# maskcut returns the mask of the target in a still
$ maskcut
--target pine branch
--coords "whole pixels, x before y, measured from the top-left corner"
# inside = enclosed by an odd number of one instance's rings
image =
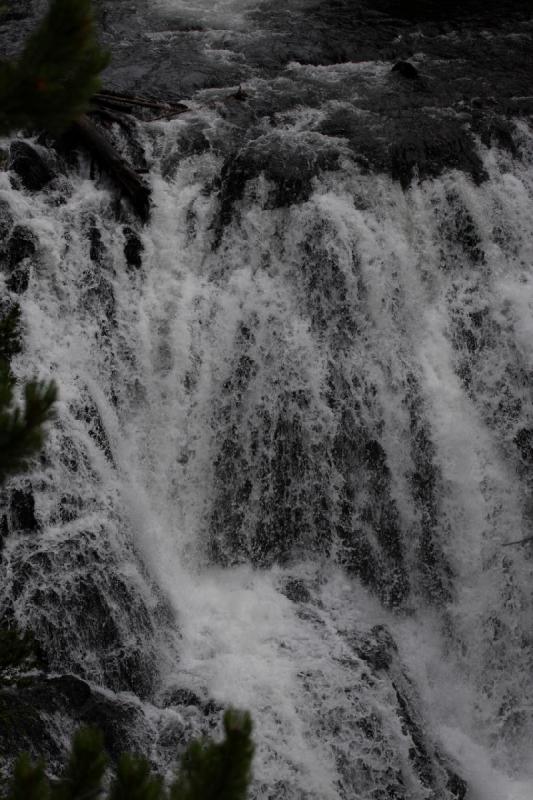
[[[252,726],[249,714],[229,710],[224,717],[225,738],[219,744],[208,740],[191,743],[184,756],[181,769],[170,791],[170,800],[246,800],[251,777],[251,765],[254,749],[251,737]],[[7,800],[96,800],[102,796],[102,784],[107,764],[102,735],[96,730],[82,729],[74,737],[70,761],[60,781],[51,787],[42,765],[33,766],[25,754],[17,761]],[[119,761],[115,777],[106,798],[110,800],[167,800],[168,796],[161,778],[152,774],[148,760],[124,754]]]
[[[104,753],[102,734],[97,730],[86,728],[78,731],[74,737],[71,756],[63,777],[59,783],[54,787],[52,795],[53,800],[96,800],[102,793],[102,783],[107,764],[107,759]]]
[[[165,796],[163,782],[160,777],[155,777],[151,774],[150,765],[145,759],[123,754],[119,761],[116,776],[110,791],[109,800],[164,800]]]
[[[50,796],[50,789],[48,780],[45,774],[44,767],[42,763],[33,766],[28,755],[24,754],[17,761],[14,772],[13,778],[7,800],[49,800]]]
[[[251,778],[251,766],[254,748],[251,738],[252,724],[249,714],[229,710],[224,717],[225,738],[220,744],[209,741],[191,743],[183,758],[181,771],[171,789],[170,800],[245,800]]]
[[[90,0],[51,0],[48,12],[35,32],[30,36],[18,61],[0,64],[0,135],[15,129],[29,126],[54,132],[63,130],[87,110],[90,99],[100,88],[100,74],[109,61],[108,55],[101,50],[96,41],[94,22]]]
[[[22,409],[13,405],[13,379],[6,367],[0,365],[0,483],[11,474],[25,470],[29,460],[39,452],[43,444],[45,434],[42,426],[54,416],[53,406],[57,396],[57,391],[54,383],[30,382],[24,386],[24,404]]]

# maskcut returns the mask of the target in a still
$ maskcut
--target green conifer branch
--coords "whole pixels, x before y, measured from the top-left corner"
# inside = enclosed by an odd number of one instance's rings
[[[40,763],[36,765],[32,764],[28,755],[24,753],[18,760],[16,764],[7,800],[49,800],[50,796],[50,787],[49,782],[45,774],[44,765]]]
[[[56,384],[33,381],[24,385],[24,403],[22,408],[14,405],[12,375],[4,368],[0,367],[0,482],[4,481],[9,475],[23,471],[27,468],[29,460],[39,452],[44,442],[45,434],[43,427],[54,415],[53,406],[57,397]]]
[[[220,744],[209,740],[202,742],[193,742],[186,751],[182,761],[182,768],[170,792],[170,800],[245,800],[251,777],[251,769],[254,747],[251,737],[252,725],[250,715],[232,710],[228,710],[224,717],[225,738]]]
[[[10,475],[25,470],[30,459],[38,453],[44,443],[45,432],[42,426],[54,416],[53,406],[57,396],[57,391],[54,383],[47,383],[32,381],[24,386],[24,406],[20,408],[14,404],[14,390],[15,382],[10,366],[12,358],[21,352],[20,337],[20,310],[17,304],[0,321],[0,484]]]
[[[152,775],[150,765],[146,759],[124,754],[119,761],[115,778],[110,791],[109,800],[165,800],[166,795],[162,779]]]
[[[150,766],[146,759],[128,755],[122,756],[118,763],[115,777],[106,796],[107,800],[245,800],[251,779],[251,766],[254,748],[251,738],[252,726],[249,714],[230,710],[224,716],[225,737],[219,744],[209,740],[191,743],[183,757],[181,767],[168,795],[161,778],[152,774]],[[32,765],[27,755],[20,756],[16,764],[7,800],[96,800],[102,796],[102,786],[107,764],[101,732],[91,729],[81,729],[74,737],[70,759],[64,774],[59,781],[51,785],[42,764]]]
[[[71,756],[63,777],[53,790],[52,796],[53,800],[96,800],[101,795],[103,779],[107,765],[107,760],[103,746],[103,736],[97,729],[85,728],[80,730],[74,735]]]
[[[93,13],[90,0],[51,0],[48,12],[36,30],[29,38],[18,60],[0,64],[0,135],[18,128],[31,127],[57,132],[63,130],[87,110],[90,99],[100,88],[100,74],[109,61],[109,56],[99,47],[96,37]]]

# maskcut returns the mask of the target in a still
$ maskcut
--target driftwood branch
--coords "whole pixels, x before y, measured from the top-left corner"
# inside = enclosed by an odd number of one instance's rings
[[[134,209],[143,221],[148,221],[150,210],[150,189],[142,177],[140,170],[135,170],[119,153],[103,131],[85,114],[71,126],[70,134],[76,142],[89,151],[102,168],[129,199]],[[117,123],[130,129],[133,121],[126,116],[136,108],[143,108],[153,112],[160,112],[158,119],[182,114],[190,109],[182,103],[167,103],[140,96],[121,94],[106,90],[95,94],[91,100],[91,108],[88,114],[95,113],[105,120]]]
[[[141,219],[146,222],[149,218],[150,206],[150,189],[140,175],[122,157],[106,137],[91,121],[87,116],[83,115],[72,127],[72,133],[82,146],[86,148],[91,153],[113,180],[126,194]]]
[[[94,95],[91,101],[94,106],[110,108],[124,111],[135,106],[161,112],[170,116],[181,114],[189,110],[187,105],[180,103],[165,103],[138,96],[120,94],[108,91],[103,91]]]
[[[522,539],[502,544],[503,547],[518,545],[526,543],[533,541],[533,535]]]

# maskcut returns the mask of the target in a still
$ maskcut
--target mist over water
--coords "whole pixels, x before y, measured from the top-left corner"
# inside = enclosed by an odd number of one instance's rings
[[[530,535],[532,514],[533,136],[523,121],[513,127],[516,155],[475,138],[475,152],[486,181],[453,167],[404,187],[354,152],[357,124],[371,112],[349,110],[374,87],[389,94],[390,64],[380,61],[311,65],[292,61],[274,78],[250,68],[243,101],[230,89],[200,88],[179,119],[138,123],[134,144],[147,161],[154,200],[151,221],[144,228],[117,206],[112,189],[84,160],[33,195],[0,171],[0,210],[7,241],[18,225],[34,244],[26,291],[5,290],[6,298],[21,302],[25,348],[12,365],[19,379],[55,377],[61,398],[44,456],[28,478],[15,478],[5,499],[10,535],[3,544],[0,602],[3,611],[36,634],[54,674],[73,673],[139,713],[138,743],[163,770],[192,736],[216,730],[223,706],[247,707],[253,715],[257,748],[253,797],[317,800],[525,800],[533,794],[531,681],[533,661],[531,544],[506,546]],[[243,33],[260,4],[168,1],[161,12],[199,27]],[[36,534],[23,530],[13,497],[33,498]],[[125,152],[137,152],[116,125],[112,133]]]

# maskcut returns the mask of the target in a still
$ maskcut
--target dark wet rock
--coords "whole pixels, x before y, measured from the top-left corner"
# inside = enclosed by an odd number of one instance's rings
[[[129,266],[135,269],[140,269],[142,265],[142,256],[144,249],[143,244],[138,234],[132,229],[125,226],[124,231],[125,242],[124,247],[124,253],[128,266]]]
[[[22,352],[21,313],[19,304],[6,297],[0,300],[0,363],[5,367],[10,368],[12,359]]]
[[[58,512],[58,520],[63,523],[68,523],[78,518],[82,509],[82,503],[81,498],[75,495],[65,494],[60,497]]]
[[[18,175],[24,187],[30,191],[40,191],[49,183],[54,179],[54,173],[50,165],[45,156],[45,152],[42,148],[38,148],[23,141],[17,140],[11,144],[10,153],[9,168]]]
[[[3,549],[6,539],[10,532],[10,528],[7,513],[0,513],[0,556]]]
[[[28,624],[47,659],[51,670],[76,672],[81,678],[96,681],[114,691],[130,691],[143,698],[151,697],[158,679],[157,659],[155,653],[155,626],[165,627],[169,622],[158,609],[139,592],[137,583],[121,571],[123,560],[130,559],[130,568],[135,568],[132,554],[124,542],[120,564],[109,545],[110,531],[101,526],[94,530],[84,530],[78,525],[75,535],[66,530],[64,536],[59,532],[53,549],[42,550],[39,537],[26,537],[25,543],[10,555],[12,568],[9,594],[15,606],[23,593],[31,613]],[[68,607],[68,613],[63,621],[60,611]],[[58,582],[57,575],[67,576]]]
[[[105,252],[105,248],[102,241],[101,233],[97,226],[94,224],[90,226],[88,233],[89,242],[90,242],[89,256],[91,260],[96,263],[100,263]]]
[[[113,462],[113,457],[110,442],[98,409],[96,405],[89,396],[87,397],[83,405],[79,405],[74,411],[75,417],[81,421],[86,425],[87,431],[96,444],[100,447],[109,461]]]
[[[9,236],[10,232],[13,227],[14,223],[13,215],[7,202],[0,200],[0,257],[2,257],[2,246]]]
[[[163,701],[163,706],[168,707],[168,706],[182,708],[186,707],[198,709],[204,717],[220,716],[223,710],[223,706],[211,698],[201,696],[197,693],[185,687],[177,687],[164,694]]]
[[[441,267],[445,269],[455,268],[462,269],[469,262],[474,265],[485,263],[485,254],[481,234],[470,213],[458,197],[451,194],[449,198],[452,211],[440,220],[439,226],[442,240],[447,244],[442,250]]]
[[[36,250],[35,236],[32,231],[22,225],[15,225],[8,240],[6,256],[8,270],[12,273],[34,254]]]
[[[410,583],[404,562],[401,527],[397,508],[391,492],[391,476],[385,452],[379,440],[370,438],[368,430],[357,421],[355,414],[345,407],[339,420],[338,432],[334,440],[333,451],[334,463],[345,481],[337,531],[340,545],[338,558],[341,564],[351,573],[356,575],[380,597],[384,603],[392,607],[401,606],[407,598],[410,590]]]
[[[466,800],[468,789],[468,785],[466,781],[458,775],[450,771],[449,781],[448,779],[447,787],[453,797],[457,800]]]
[[[17,294],[25,292],[29,284],[31,260],[36,251],[36,243],[34,234],[27,228],[21,225],[16,225],[12,230],[4,248],[0,245],[0,264],[5,270],[7,288]]]
[[[284,581],[282,589],[283,594],[290,600],[296,603],[307,603],[311,601],[312,597],[311,592],[303,580],[293,577],[289,577]]]
[[[407,188],[415,177],[422,179],[438,176],[444,169],[459,169],[469,173],[475,182],[479,183],[487,177],[480,158],[476,151],[475,143],[470,134],[451,122],[444,122],[440,126],[435,120],[435,127],[431,130],[424,131],[424,126],[416,126],[414,119],[411,131],[400,136],[399,140],[391,145],[390,161],[392,177],[400,182],[403,188]]]
[[[187,688],[180,687],[172,690],[164,696],[163,702],[165,706],[190,707],[202,707],[205,701],[195,692]]]
[[[529,465],[533,465],[533,430],[528,428],[521,428],[516,434],[514,438],[514,442],[524,463]]]
[[[423,715],[420,698],[402,662],[398,647],[389,629],[383,625],[378,625],[368,630],[355,629],[344,632],[345,641],[363,664],[362,680],[391,692],[396,702],[395,717],[400,723],[403,740],[410,764],[410,781],[415,775],[421,791],[429,797],[450,800],[459,800],[466,785],[457,773],[453,764],[445,755],[433,738],[428,720]],[[386,741],[380,714],[358,715],[356,726],[366,740],[365,747],[371,747],[374,753],[381,753],[379,761],[387,763],[386,748],[391,743]],[[411,787],[407,788],[403,766],[399,771],[389,776],[389,784],[392,794],[381,788],[376,796],[387,798],[391,797],[408,800],[413,796]],[[386,783],[380,779],[380,786]],[[393,760],[389,767],[395,766]]]
[[[363,659],[372,669],[377,671],[390,669],[394,659],[398,658],[398,650],[395,641],[386,626],[378,625],[373,628],[366,636],[358,636],[350,640],[353,648],[359,657]]]
[[[312,326],[320,337],[331,337],[333,350],[340,352],[352,346],[357,332],[357,322],[353,312],[353,297],[348,290],[348,281],[337,254],[331,252],[324,242],[328,234],[327,225],[319,228],[304,239],[301,246],[302,256],[300,278],[303,284],[304,300]]]
[[[273,185],[266,206],[272,208],[284,207],[307,200],[311,193],[313,178],[323,171],[336,169],[339,155],[338,150],[323,137],[310,133],[294,136],[274,133],[254,140],[238,153],[226,161],[222,169],[220,196],[220,228],[230,223],[235,204],[242,199],[247,183],[262,174]]]
[[[33,490],[30,482],[26,483],[12,490],[10,494],[10,509],[11,527],[14,532],[20,532],[35,533],[41,528],[35,513],[35,502]]]
[[[257,424],[250,443],[241,438],[237,424],[230,425],[215,462],[216,492],[213,504],[210,545],[210,557],[218,563],[227,564],[249,561],[258,566],[267,566],[276,563],[288,563],[303,553],[327,552],[331,538],[327,497],[324,492],[325,478],[320,474],[328,468],[319,454],[314,458],[305,434],[305,414],[307,403],[305,393],[295,393],[281,399],[279,412],[274,420],[261,408],[256,414]],[[239,406],[231,402],[231,413],[239,412]]]
[[[419,74],[418,70],[412,63],[405,61],[399,61],[393,66],[392,71],[397,73],[403,77],[411,80],[415,80],[419,78]]]
[[[414,469],[410,476],[412,496],[419,514],[419,526],[411,533],[411,537],[418,536],[418,544],[416,550],[418,573],[418,580],[413,582],[428,602],[439,606],[451,600],[452,571],[441,545],[441,532],[439,528],[440,510],[440,500],[442,492],[442,477],[437,462],[435,449],[426,420],[427,416],[417,380],[411,375],[408,380],[407,404],[410,420],[411,442],[411,457]]]
[[[76,676],[67,674],[53,677],[42,675],[21,678],[13,684],[0,688],[0,753],[4,759],[11,759],[15,754],[26,751],[34,758],[45,757],[53,771],[64,761],[69,733],[80,726],[98,727],[104,735],[104,744],[109,754],[115,761],[122,752],[135,750],[139,743],[139,733],[146,726],[139,708],[124,699],[101,693]]]
[[[512,122],[500,116],[490,117],[487,118],[480,115],[480,118],[475,117],[473,128],[480,136],[481,140],[487,147],[496,146],[509,152],[513,157],[517,158],[520,154],[515,135],[515,127]]]

